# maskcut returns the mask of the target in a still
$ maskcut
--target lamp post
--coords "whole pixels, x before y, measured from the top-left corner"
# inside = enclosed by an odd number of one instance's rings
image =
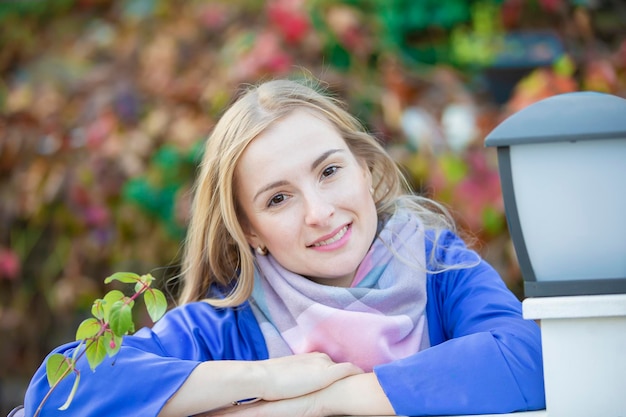
[[[550,97],[527,107],[502,122],[485,139],[486,146],[496,147],[507,221],[522,273],[526,298],[523,303],[524,318],[541,321],[547,408],[548,417],[626,416],[626,276],[626,100],[612,95],[589,92],[577,92]]]

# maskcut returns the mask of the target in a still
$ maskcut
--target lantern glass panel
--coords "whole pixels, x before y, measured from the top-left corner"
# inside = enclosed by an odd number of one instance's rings
[[[513,185],[520,223],[529,256],[537,281],[581,280],[594,278],[619,279],[626,277],[626,177],[626,138],[540,143],[511,146],[510,153]]]

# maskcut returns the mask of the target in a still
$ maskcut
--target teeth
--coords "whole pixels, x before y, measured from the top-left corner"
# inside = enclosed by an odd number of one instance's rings
[[[337,234],[329,239],[316,243],[312,246],[317,247],[318,247],[330,244],[340,239],[344,236],[348,229],[348,228],[347,224],[345,227],[340,230]]]

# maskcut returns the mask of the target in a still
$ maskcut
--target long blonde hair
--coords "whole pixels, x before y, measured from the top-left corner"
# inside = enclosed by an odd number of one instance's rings
[[[322,116],[335,126],[355,156],[366,162],[372,174],[375,202],[379,216],[393,213],[399,206],[410,207],[418,213],[427,227],[442,228],[454,228],[450,216],[436,203],[428,199],[411,195],[408,183],[395,162],[373,136],[369,135],[359,121],[344,109],[343,103],[320,91],[319,85],[304,81],[274,80],[247,89],[244,93],[221,117],[207,141],[195,188],[195,193],[183,260],[183,281],[179,304],[203,300],[217,307],[238,306],[250,297],[254,280],[254,257],[244,234],[234,188],[235,169],[240,157],[250,142],[276,122],[297,109],[304,109]],[[229,290],[223,297],[206,298],[213,283]]]

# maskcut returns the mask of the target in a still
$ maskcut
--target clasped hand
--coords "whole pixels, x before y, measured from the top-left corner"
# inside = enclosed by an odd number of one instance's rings
[[[324,353],[309,353],[255,362],[257,363],[262,383],[259,397],[261,401],[257,402],[224,408],[200,415],[205,417],[226,415],[236,417],[272,415],[276,417],[281,416],[314,416],[319,415],[321,409],[320,404],[316,404],[316,393],[337,381],[363,372],[360,368],[350,363],[335,363]]]

